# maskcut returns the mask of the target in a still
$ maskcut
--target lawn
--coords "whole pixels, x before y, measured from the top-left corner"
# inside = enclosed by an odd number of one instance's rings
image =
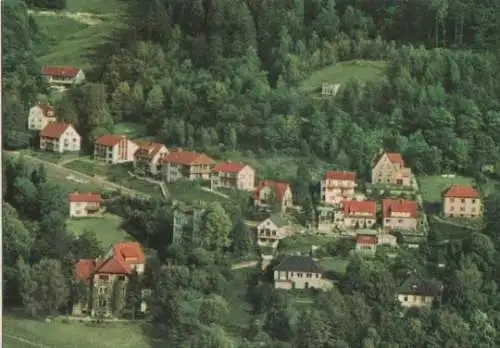
[[[318,263],[322,270],[328,272],[328,271],[332,271],[336,273],[337,274],[344,274],[348,265],[349,261],[345,259],[343,259],[332,257],[327,257],[319,260]]]
[[[70,347],[85,348],[112,348],[116,347],[127,348],[147,348],[151,346],[146,337],[144,337],[138,324],[104,324],[100,326],[94,326],[78,323],[64,323],[57,321],[47,322],[24,319],[9,315],[4,314],[2,319],[3,323],[3,347],[8,348],[31,348],[35,347],[46,348],[66,348]],[[31,343],[24,343],[12,338],[12,336],[17,337]]]
[[[132,139],[143,138],[146,134],[146,127],[144,124],[140,124],[131,122],[122,122],[115,124],[113,127],[113,134],[127,135],[128,138]]]
[[[288,252],[299,252],[303,254],[311,252],[311,246],[316,246],[321,247],[334,240],[334,238],[326,236],[307,234],[297,234],[290,237],[281,240],[279,247],[280,251],[285,250]]]
[[[62,40],[64,40],[71,36],[76,34],[80,31],[86,29],[89,25],[80,22],[74,19],[63,16],[57,16],[41,13],[34,12],[32,15],[40,30],[43,34],[47,36],[48,40],[54,45],[55,45]]]
[[[38,158],[44,161],[47,161],[53,163],[59,163],[59,162],[71,159],[77,158],[80,156],[76,153],[60,153],[45,151],[44,151],[21,150],[20,152],[30,156]]]
[[[314,72],[306,79],[302,82],[301,86],[302,90],[309,93],[316,92],[320,95],[322,86],[323,83],[340,84],[342,88],[351,79],[355,78],[362,82],[365,82],[371,80],[375,80],[382,77],[385,69],[385,61],[353,60],[353,61],[341,62]]]
[[[86,230],[94,232],[101,242],[103,247],[107,248],[116,243],[129,239],[128,235],[121,227],[122,219],[118,216],[106,213],[101,217],[95,217],[73,219],[69,219],[67,222],[68,230],[75,235],[81,235]]]
[[[67,10],[75,13],[78,12],[86,12],[96,14],[101,14],[116,15],[123,10],[125,3],[115,0],[101,1],[103,0],[67,0]]]

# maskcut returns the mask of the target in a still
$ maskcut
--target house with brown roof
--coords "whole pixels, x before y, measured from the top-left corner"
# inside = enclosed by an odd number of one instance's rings
[[[291,188],[288,183],[278,182],[269,180],[265,180],[260,182],[256,189],[254,193],[254,203],[256,206],[267,207],[271,204],[270,200],[275,198],[280,206],[282,211],[293,207],[293,198]]]
[[[370,201],[345,201],[343,204],[343,209],[342,214],[339,218],[341,223],[343,223],[343,227],[347,229],[370,228],[374,227],[376,223],[376,214],[377,206],[375,201]]]
[[[79,84],[85,80],[85,74],[81,69],[73,67],[65,66],[50,66],[46,65],[41,69],[41,73],[47,80],[49,84],[56,86],[67,86],[75,84]]]
[[[355,194],[356,182],[356,172],[338,171],[328,171],[321,182],[321,186],[320,191],[322,202],[333,205],[338,204],[345,200],[352,200]]]
[[[166,182],[174,182],[181,179],[192,180],[210,180],[211,171],[216,162],[213,159],[206,155],[201,153],[185,151],[180,150],[178,151],[172,151],[168,154],[161,157],[159,161],[161,169],[161,174]]]
[[[375,254],[378,243],[378,238],[376,234],[368,233],[359,233],[356,237],[356,251],[359,252],[366,253],[371,255]]]
[[[400,153],[385,152],[381,152],[374,157],[372,168],[372,184],[380,184],[391,185],[412,188],[413,176],[410,168],[405,167],[404,159]]]
[[[134,162],[134,155],[139,146],[136,143],[130,140],[124,135],[103,135],[94,142],[94,159],[111,164]]]
[[[44,103],[39,103],[31,108],[30,109],[28,119],[28,130],[36,130],[41,131],[47,124],[52,123],[56,121],[55,109],[51,105]]]
[[[49,151],[62,153],[67,151],[76,152],[80,151],[81,147],[81,137],[71,124],[55,122],[46,125],[40,133],[40,150]]]
[[[297,289],[304,289],[313,288],[323,290],[327,290],[333,288],[333,284],[330,280],[323,278],[323,272],[314,259],[308,256],[288,256],[278,265],[274,269],[274,285],[276,289],[284,289],[288,290]]]
[[[281,214],[273,214],[257,225],[257,238],[259,246],[270,246],[276,248],[278,244],[279,240],[288,237],[292,232],[290,221]]]
[[[443,198],[442,211],[444,216],[454,218],[458,217],[473,218],[481,217],[483,212],[482,205],[482,201],[479,192],[473,186],[457,185],[453,185],[443,192]]]
[[[102,198],[101,194],[95,193],[84,193],[74,192],[69,195],[70,209],[70,217],[93,217],[99,215],[101,208]]]
[[[145,257],[142,248],[138,242],[122,242],[114,245],[108,254],[103,259],[82,259],[77,262],[75,266],[75,275],[77,280],[85,284],[89,290],[89,297],[80,302],[73,304],[73,314],[78,315],[87,313],[92,316],[101,315],[108,317],[113,315],[113,303],[116,296],[125,296],[127,282],[134,269],[140,277],[144,272],[145,264]],[[119,286],[123,291],[119,293],[114,290]]]
[[[159,161],[161,157],[168,154],[169,152],[165,145],[159,143],[149,142],[150,143],[139,144],[139,148],[135,151],[134,156],[134,167],[137,169],[154,176],[158,175],[160,173],[159,166]]]
[[[387,233],[396,229],[408,231],[409,230],[416,231],[418,227],[418,219],[419,215],[417,202],[412,200],[392,199],[384,199],[382,202],[382,222],[383,228]]]
[[[255,170],[250,166],[242,163],[224,162],[220,162],[212,169],[211,182],[211,186],[212,190],[220,187],[229,188],[233,188],[246,191],[251,191],[255,190]]]

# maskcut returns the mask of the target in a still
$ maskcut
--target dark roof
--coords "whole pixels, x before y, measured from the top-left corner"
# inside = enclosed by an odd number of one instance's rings
[[[278,265],[274,269],[278,271],[285,271],[318,273],[322,273],[321,269],[317,264],[311,257],[307,256],[288,256]]]
[[[442,284],[436,281],[427,280],[411,279],[407,279],[401,286],[398,291],[398,293],[405,295],[427,296],[431,296],[435,297],[440,295],[442,291]]]
[[[280,214],[274,214],[268,217],[277,227],[281,227],[289,225],[289,223],[287,219],[283,216]]]

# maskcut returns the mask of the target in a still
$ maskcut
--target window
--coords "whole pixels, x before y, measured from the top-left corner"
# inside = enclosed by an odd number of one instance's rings
[[[77,142],[77,138],[73,138],[73,142],[76,143]]]
[[[302,278],[303,276],[303,274],[301,273],[297,273],[297,277]]]
[[[454,211],[455,208],[452,206],[451,208],[450,206],[450,211]]]
[[[274,229],[272,232],[272,236],[276,236],[276,232]]]
[[[454,198],[451,198],[449,199],[452,204],[454,202]]]
[[[123,281],[125,280],[125,276],[121,275],[122,276],[118,276],[118,280]]]
[[[311,273],[307,273],[306,277],[308,278],[312,278],[312,274]]]
[[[319,278],[321,276],[319,275],[321,274],[317,273],[315,274],[316,278]]]
[[[388,218],[384,220],[386,221],[384,222],[389,223],[390,221],[390,219]]]
[[[465,211],[465,207],[460,207],[460,211],[463,212]]]
[[[463,199],[462,198],[461,203],[465,203],[465,199]]]
[[[109,276],[107,275],[100,275],[99,278],[101,280],[108,280],[109,278]]]
[[[472,203],[476,203],[476,200],[474,199],[472,199]]]
[[[400,218],[398,221],[399,224],[402,224],[403,222],[402,218],[401,220]]]
[[[406,296],[403,298],[404,302],[408,302],[408,296]]]

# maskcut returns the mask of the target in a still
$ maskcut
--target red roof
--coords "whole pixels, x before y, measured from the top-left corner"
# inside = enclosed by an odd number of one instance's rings
[[[445,193],[445,197],[450,198],[479,198],[480,196],[479,192],[474,188],[471,186],[452,185]]]
[[[64,77],[68,77],[75,78],[80,70],[80,69],[74,67],[60,66],[44,66],[41,71],[41,74],[47,76]]]
[[[382,209],[383,217],[391,217],[391,213],[409,213],[412,218],[418,218],[418,206],[416,201],[405,200],[387,199],[382,200]]]
[[[327,171],[324,177],[325,180],[329,180],[350,181],[355,181],[356,179],[356,173],[354,172],[340,171]]]
[[[121,260],[117,260],[115,257],[111,257],[103,261],[98,262],[98,264],[94,273],[99,274],[105,273],[106,274],[130,274],[131,272],[131,268]]]
[[[234,173],[238,173],[246,167],[246,165],[241,163],[223,162],[219,162],[212,170],[212,172],[217,172]]]
[[[59,138],[71,125],[66,123],[52,122],[54,123],[50,123],[45,126],[40,134],[40,136],[50,138]]]
[[[96,260],[92,259],[81,259],[76,263],[75,267],[76,279],[84,282],[88,284],[91,276],[95,269],[96,265]]]
[[[390,151],[387,155],[390,161],[394,164],[400,164],[402,168],[403,166],[404,168],[404,160],[401,154],[399,153],[390,153]]]
[[[201,153],[184,151],[173,151],[166,155],[161,158],[162,162],[178,164],[185,165],[209,165],[214,164],[214,160],[206,155]]]
[[[136,150],[135,155],[147,156],[151,158],[155,156],[164,146],[163,144],[150,142],[145,144],[140,144],[139,148]]]
[[[101,194],[95,193],[83,193],[73,192],[75,193],[70,193],[69,198],[70,202],[89,202],[94,203],[101,202],[102,198]]]
[[[136,259],[131,262],[134,263],[144,263],[145,259],[144,253],[143,253],[141,245],[137,242],[125,242],[121,243],[113,245],[113,252],[115,259],[119,260],[123,262],[129,262],[125,259]]]
[[[344,214],[347,216],[355,216],[358,214],[370,214],[371,216],[375,216],[376,214],[376,202],[374,201],[346,201],[342,204],[344,204]]]
[[[356,239],[356,244],[371,245],[376,245],[377,243],[377,236],[359,235],[358,235]]]
[[[42,103],[38,103],[37,106],[38,107],[41,109],[45,117],[55,117],[54,112],[55,114],[55,110],[51,105]]]
[[[116,145],[121,141],[127,137],[123,135],[104,135],[97,139],[95,143],[99,145],[107,146],[112,147]]]
[[[279,182],[268,180],[264,180],[259,183],[254,194],[254,198],[258,200],[259,198],[260,200],[260,192],[266,187],[268,187],[274,189],[278,200],[281,202],[283,200],[285,193],[290,187],[288,183]]]

